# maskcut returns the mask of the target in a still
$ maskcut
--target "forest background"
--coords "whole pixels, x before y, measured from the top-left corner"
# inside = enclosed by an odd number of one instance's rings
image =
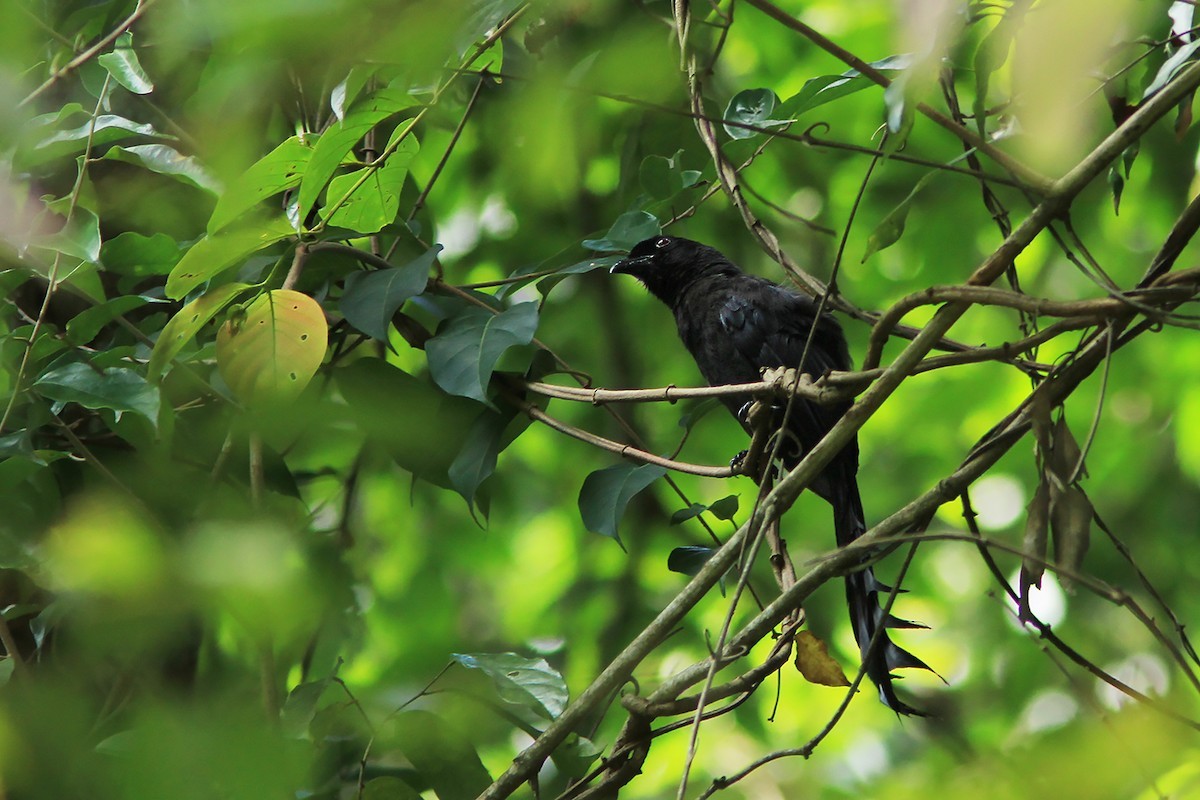
[[[0,535],[0,776],[12,798],[511,797],[1200,797],[1200,666],[1186,634],[1199,618],[1200,439],[1195,92],[1200,83],[1200,27],[1191,2],[915,2],[326,0],[280,3],[12,0],[0,33]],[[761,398],[854,396],[856,410],[793,472],[760,489],[727,466],[748,440],[706,392],[665,307],[608,268],[637,241],[663,232],[711,243],[749,270],[818,297],[840,317],[856,361],[855,373],[764,380]],[[896,588],[895,613],[930,627],[893,634],[942,676],[908,671],[900,691],[930,717],[897,719],[862,681],[839,578],[868,555]],[[829,508],[802,488],[857,430],[869,533],[863,547],[835,553]]]

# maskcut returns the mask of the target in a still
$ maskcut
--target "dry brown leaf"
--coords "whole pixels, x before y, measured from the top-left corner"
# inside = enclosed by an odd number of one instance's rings
[[[840,665],[829,653],[826,643],[807,630],[798,633],[795,639],[796,650],[795,667],[808,682],[824,686],[845,687],[851,685]]]

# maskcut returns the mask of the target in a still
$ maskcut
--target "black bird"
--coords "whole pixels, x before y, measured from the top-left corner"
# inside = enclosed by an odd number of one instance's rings
[[[819,314],[816,302],[767,280],[746,274],[715,248],[684,238],[662,236],[645,239],[634,247],[629,256],[612,267],[612,272],[632,275],[673,311],[681,339],[710,386],[760,381],[762,368],[790,367],[815,376],[850,369],[851,361],[845,337],[838,323],[830,315]],[[884,613],[878,596],[889,591],[867,567],[845,576],[845,584],[850,616],[866,671],[879,690],[881,701],[897,713],[924,715],[896,697],[892,669],[930,667],[889,640],[886,628],[924,627]],[[810,488],[832,505],[838,546],[847,545],[867,530],[857,484],[858,446],[854,439],[828,464]],[[781,449],[784,465],[790,468],[823,438],[848,409],[850,404],[822,405],[796,398],[785,431],[793,446]],[[745,412],[750,397],[723,397],[724,403],[748,432],[752,432]],[[868,653],[869,645],[878,630],[878,640]],[[776,425],[783,420],[779,409]]]

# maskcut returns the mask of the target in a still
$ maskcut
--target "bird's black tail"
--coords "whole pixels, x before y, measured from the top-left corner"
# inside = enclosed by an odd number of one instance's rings
[[[881,701],[898,714],[924,716],[924,713],[901,701],[894,690],[892,670],[903,668],[932,669],[921,660],[892,642],[887,632],[887,628],[921,628],[925,626],[886,614],[880,603],[881,595],[885,598],[891,590],[878,581],[870,566],[849,574],[844,578],[850,617],[866,674],[878,689]],[[847,545],[866,531],[861,501],[855,479],[841,482],[834,494],[834,511],[837,542],[839,547]]]

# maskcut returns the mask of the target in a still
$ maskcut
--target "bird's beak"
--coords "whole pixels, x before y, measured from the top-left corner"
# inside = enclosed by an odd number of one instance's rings
[[[654,257],[649,255],[635,258],[626,258],[619,261],[610,268],[610,274],[632,274],[636,275],[652,263]]]

